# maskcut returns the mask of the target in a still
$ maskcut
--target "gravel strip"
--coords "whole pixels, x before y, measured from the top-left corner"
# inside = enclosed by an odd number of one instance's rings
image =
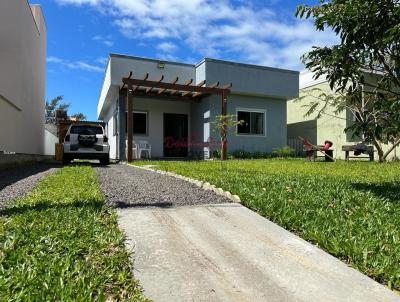
[[[173,177],[152,172],[130,166],[122,165],[110,165],[106,167],[95,167],[100,179],[100,185],[108,203],[122,207],[128,207],[155,206],[166,207],[190,205],[228,203],[232,201],[211,191],[206,191],[193,184],[187,182]]]
[[[2,170],[0,170],[0,208],[4,207],[7,201],[24,196],[27,193],[33,189],[36,185],[38,181],[50,173],[51,173],[58,169],[54,165],[46,164],[33,164]]]

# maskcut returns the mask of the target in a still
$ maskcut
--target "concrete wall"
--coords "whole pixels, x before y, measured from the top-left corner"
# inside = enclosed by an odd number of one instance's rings
[[[46,28],[40,6],[34,6],[30,7],[26,0],[1,0],[0,5],[0,123],[0,149],[19,153],[32,154],[44,154],[44,116],[45,82],[46,34]]]
[[[44,154],[47,155],[54,156],[55,154],[55,144],[59,142],[59,138],[52,133],[46,129],[45,130],[44,135],[45,147]]]
[[[282,99],[288,99],[298,97],[299,87],[299,72],[268,67],[253,65],[210,59],[207,58],[197,66],[201,66],[205,62],[205,70],[207,82],[211,84],[218,81],[222,84],[233,83],[232,92],[242,94],[265,96]]]

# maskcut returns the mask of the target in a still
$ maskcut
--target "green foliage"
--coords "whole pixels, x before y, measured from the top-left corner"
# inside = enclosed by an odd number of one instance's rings
[[[321,101],[337,107],[338,111],[349,110],[355,118],[351,126],[346,129],[358,136],[363,136],[367,142],[372,142],[377,149],[380,161],[384,161],[393,150],[396,145],[400,144],[400,71],[400,3],[396,0],[320,0],[320,4],[315,6],[302,5],[297,8],[296,16],[302,18],[313,18],[316,29],[322,31],[328,28],[332,29],[339,37],[340,43],[330,47],[316,47],[302,57],[307,68],[315,72],[315,77],[326,76],[331,88],[339,94],[337,98],[321,95]],[[383,153],[382,143],[392,142],[392,147]],[[322,104],[322,108],[318,109],[319,113],[323,113],[328,106]],[[311,107],[311,111],[316,111],[318,105],[316,101]]]
[[[45,117],[46,123],[55,123],[56,111],[59,110],[64,111],[68,111],[70,104],[68,103],[62,103],[63,97],[64,96],[56,96],[56,97],[49,101],[47,100],[45,104]],[[71,117],[76,119],[78,121],[86,120],[86,116],[82,113],[76,113],[71,116]]]
[[[400,220],[400,186],[399,182],[400,172],[400,163],[348,162],[340,161],[333,163],[316,162],[312,163],[297,159],[288,159],[282,160],[271,159],[267,160],[232,160],[225,163],[226,167],[224,171],[218,170],[218,163],[214,161],[181,162],[167,161],[155,161],[150,163],[160,169],[174,172],[190,177],[206,181],[240,196],[245,205],[278,224],[318,246],[374,279],[393,288],[400,289],[400,234],[399,230]],[[137,162],[135,164],[150,164]]]
[[[286,146],[279,148],[275,148],[272,153],[274,155],[281,158],[288,157],[292,156],[294,152],[294,149],[293,149],[288,146]]]
[[[82,121],[86,120],[86,116],[82,113],[76,113],[72,115],[71,114],[71,118],[75,119],[77,121]]]
[[[138,301],[146,301],[137,283],[133,278],[127,253],[124,247],[124,236],[118,228],[116,212],[103,203],[104,198],[99,189],[97,178],[91,167],[67,167],[42,180],[37,187],[25,197],[16,200],[7,208],[0,211],[0,301],[115,301],[119,300]]]

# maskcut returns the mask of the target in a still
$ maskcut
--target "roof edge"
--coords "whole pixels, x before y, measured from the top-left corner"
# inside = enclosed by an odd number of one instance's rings
[[[163,62],[176,65],[192,67],[196,67],[195,66],[194,64],[185,63],[181,62],[171,61],[159,59],[143,57],[129,55],[113,53],[110,53],[109,56],[110,58],[114,57],[118,58],[135,59],[144,61],[155,62]]]
[[[207,57],[199,61],[195,66],[197,67],[206,62],[210,62],[221,63],[230,65],[234,65],[246,67],[261,69],[266,70],[282,72],[294,74],[298,74],[301,72],[293,70],[292,70],[276,67],[272,67],[260,65],[245,63],[238,62],[234,61],[220,60],[222,59],[207,58]]]

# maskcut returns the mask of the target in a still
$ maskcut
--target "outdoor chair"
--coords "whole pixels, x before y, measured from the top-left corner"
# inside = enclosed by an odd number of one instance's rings
[[[146,152],[147,154],[147,158],[151,158],[151,144],[148,143],[148,141],[138,141],[138,143],[134,145],[136,145],[136,158],[142,158],[142,152]]]

